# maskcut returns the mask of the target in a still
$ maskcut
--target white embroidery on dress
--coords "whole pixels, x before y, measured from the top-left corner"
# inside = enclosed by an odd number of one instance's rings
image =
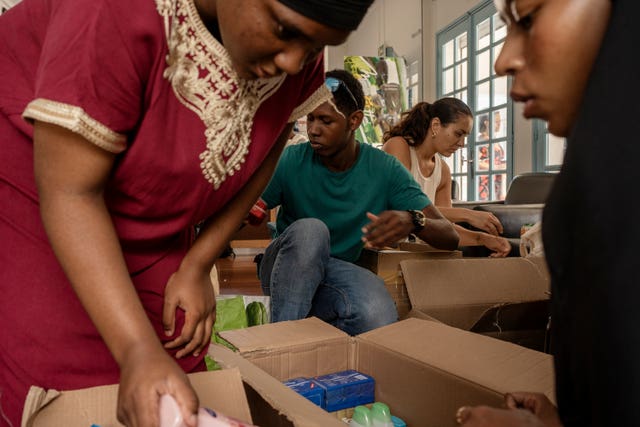
[[[217,189],[230,176],[240,169],[246,158],[251,140],[251,131],[255,114],[262,102],[276,92],[285,79],[285,74],[272,78],[252,80],[240,79],[232,66],[231,60],[227,52],[208,31],[199,16],[192,0],[156,0],[157,10],[163,16],[168,46],[167,67],[162,75],[171,82],[174,92],[181,103],[198,115],[205,125],[206,149],[200,154],[201,168],[206,179]]]
[[[126,136],[113,131],[87,114],[81,107],[41,98],[37,98],[29,103],[23,112],[22,117],[31,122],[36,120],[60,126],[82,136],[95,145],[115,154],[123,152],[126,148]]]

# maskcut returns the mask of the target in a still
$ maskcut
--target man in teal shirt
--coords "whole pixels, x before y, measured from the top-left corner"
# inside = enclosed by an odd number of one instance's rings
[[[335,70],[327,73],[326,85],[333,92],[333,102],[325,102],[307,116],[309,142],[288,147],[283,154],[272,178],[262,197],[270,209],[280,206],[276,226],[276,236],[267,249],[258,267],[258,272],[264,293],[271,296],[271,315],[274,322],[316,316],[353,335],[397,321],[397,313],[393,301],[380,278],[369,271],[354,264],[359,257],[363,246],[380,247],[394,244],[413,233],[438,249],[457,249],[458,236],[452,226],[431,203],[404,166],[393,157],[376,148],[355,141],[355,131],[363,120],[364,95],[359,82],[345,70]]]

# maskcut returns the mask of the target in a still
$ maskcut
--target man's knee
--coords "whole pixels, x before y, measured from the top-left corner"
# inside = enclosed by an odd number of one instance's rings
[[[285,231],[281,236],[284,240],[281,246],[282,248],[286,247],[290,250],[302,250],[304,257],[321,257],[328,258],[330,254],[330,233],[327,226],[320,220],[313,218],[305,218],[293,222]]]
[[[324,241],[330,239],[330,235],[329,230],[325,223],[318,219],[314,218],[305,218],[294,221],[286,230],[298,235],[301,239],[308,240]]]

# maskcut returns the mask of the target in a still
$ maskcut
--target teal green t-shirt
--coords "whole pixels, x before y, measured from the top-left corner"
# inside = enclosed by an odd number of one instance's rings
[[[323,165],[308,143],[288,146],[282,156],[271,180],[262,197],[270,209],[280,205],[276,225],[276,234],[280,233],[294,221],[304,218],[318,218],[327,225],[331,236],[331,255],[354,263],[359,257],[363,246],[361,228],[371,221],[366,216],[367,211],[376,214],[386,210],[395,210],[422,209],[432,203],[423,192],[405,167],[394,157],[372,146],[361,143],[358,159],[349,170],[341,172],[332,172]]]

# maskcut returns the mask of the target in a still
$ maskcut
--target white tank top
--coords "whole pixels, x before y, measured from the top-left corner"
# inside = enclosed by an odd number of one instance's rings
[[[441,182],[442,164],[442,158],[437,154],[434,156],[435,160],[435,166],[431,176],[425,177],[420,170],[418,157],[414,146],[410,146],[411,166],[411,174],[423,191],[434,204],[435,202],[436,191]]]

